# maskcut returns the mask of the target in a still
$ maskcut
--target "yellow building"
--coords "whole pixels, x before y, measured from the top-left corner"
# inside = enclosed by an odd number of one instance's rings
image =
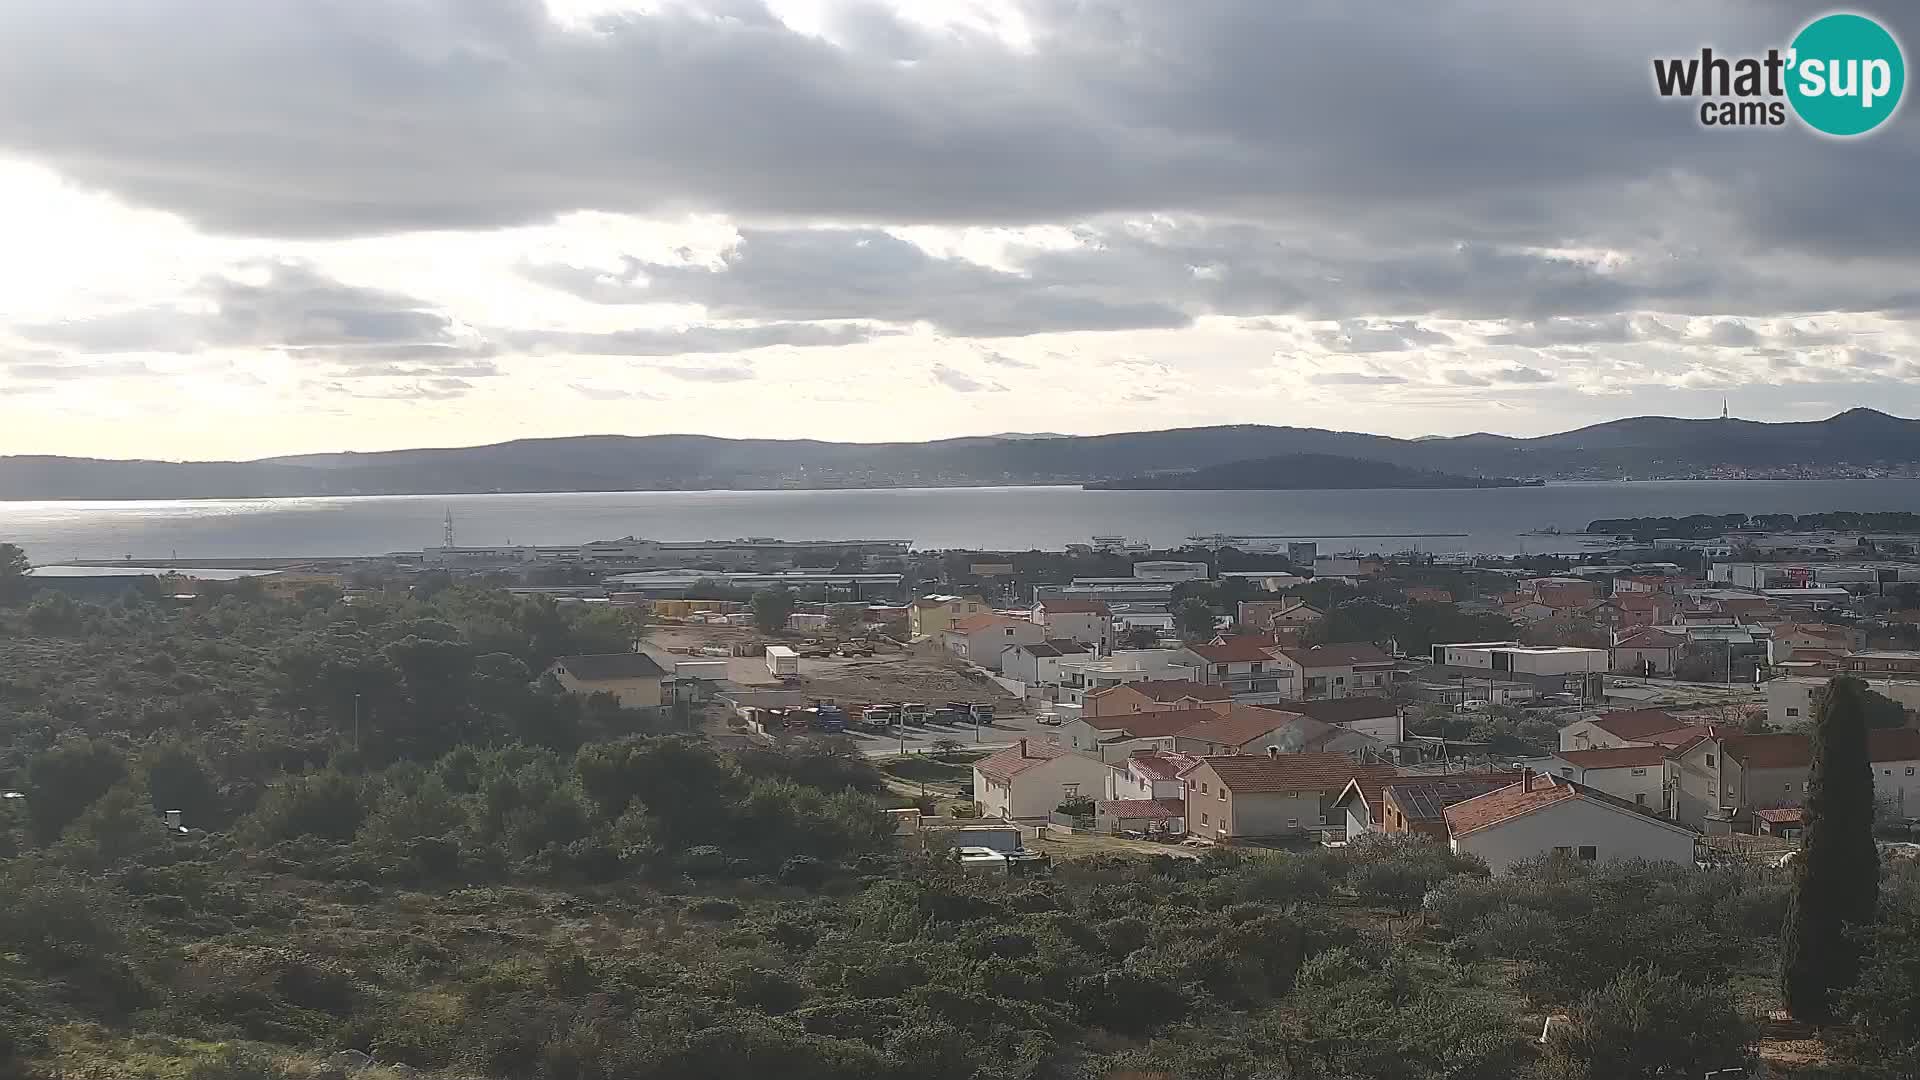
[[[914,600],[909,612],[909,634],[911,638],[937,637],[952,628],[954,624],[966,618],[992,612],[979,595],[930,595]]]

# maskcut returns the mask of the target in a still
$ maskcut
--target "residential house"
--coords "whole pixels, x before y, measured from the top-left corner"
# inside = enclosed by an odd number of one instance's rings
[[[558,657],[547,670],[569,692],[584,695],[599,693],[612,694],[625,708],[659,708],[664,704],[662,684],[668,673],[647,654],[631,652]]]
[[[908,609],[908,632],[913,639],[932,638],[936,640],[960,620],[992,612],[981,596],[972,594],[963,595],[936,594],[916,598]]]
[[[1384,832],[1384,809],[1383,790],[1393,778],[1383,775],[1371,775],[1350,779],[1347,785],[1333,801],[1336,821],[1344,818],[1344,834],[1342,839],[1349,842],[1366,833]]]
[[[1670,814],[1677,820],[1698,828],[1738,828],[1749,825],[1754,811],[1803,805],[1811,755],[1809,736],[1798,733],[1747,733],[1716,730],[1674,750],[1668,755],[1667,772]],[[1869,757],[1872,764],[1875,802],[1891,818],[1920,817],[1920,730],[1910,728],[1875,729],[1868,732]]]
[[[1391,687],[1396,661],[1376,646],[1364,642],[1276,648],[1274,652],[1296,699],[1309,701],[1357,696],[1380,696]]]
[[[1017,820],[1046,819],[1063,800],[1081,797],[1096,799],[1104,792],[1109,767],[1097,760],[1057,746],[1046,745],[1023,738],[1014,744],[974,763],[974,796],[983,817]]]
[[[1684,575],[1663,573],[1659,574],[1635,574],[1613,578],[1614,595],[1661,595],[1676,597],[1695,585],[1695,579]]]
[[[1445,843],[1448,837],[1444,813],[1447,807],[1514,783],[1521,779],[1518,772],[1488,771],[1445,775],[1400,777],[1385,784],[1381,791],[1382,819],[1381,831],[1389,835],[1417,835]]]
[[[1032,621],[1045,627],[1047,639],[1068,639],[1102,651],[1110,650],[1114,644],[1113,617],[1109,606],[1105,600],[1044,597],[1036,602],[1031,614]]]
[[[1671,748],[1657,744],[1614,748],[1560,751],[1553,756],[1551,768],[1560,775],[1657,813],[1665,813],[1666,758]]]
[[[1100,800],[1095,803],[1095,832],[1109,834],[1124,832],[1177,835],[1186,832],[1184,819],[1185,807],[1183,798],[1166,799]]]
[[[1115,800],[1183,799],[1186,786],[1181,774],[1198,763],[1198,757],[1170,751],[1140,751],[1129,755],[1123,760],[1111,763],[1103,798]]]
[[[1028,685],[1057,685],[1062,677],[1060,665],[1063,658],[1089,655],[1089,649],[1077,641],[1066,639],[1052,639],[1042,642],[1018,644],[1002,649],[1000,671],[1006,677]]]
[[[962,618],[942,634],[946,649],[952,654],[984,668],[997,672],[1001,669],[1001,653],[1011,645],[1036,644],[1045,640],[1046,628],[1036,623],[989,613]]]
[[[1333,699],[1290,702],[1282,706],[1265,706],[1307,716],[1318,721],[1351,731],[1367,735],[1388,745],[1405,742],[1404,721],[1399,707],[1388,698],[1373,696],[1353,696]]]
[[[1421,586],[1409,586],[1404,589],[1403,593],[1407,602],[1412,603],[1450,604],[1455,601],[1450,591],[1438,588]]]
[[[1518,782],[1444,808],[1450,846],[1457,853],[1479,855],[1496,874],[1517,862],[1547,854],[1585,861],[1642,859],[1692,864],[1694,857],[1696,831],[1636,809],[1632,804],[1567,778],[1527,773]]]
[[[1788,730],[1805,726],[1812,720],[1818,700],[1830,680],[1825,676],[1790,675],[1767,680],[1764,685],[1768,704],[1768,720],[1773,727]],[[1904,679],[1867,679],[1868,687],[1876,693],[1899,703],[1911,716],[1920,711],[1920,680]]]
[[[1643,627],[1629,632],[1616,639],[1612,649],[1611,670],[1615,673],[1647,677],[1672,675],[1675,663],[1687,643],[1686,636],[1651,627]]]
[[[1671,616],[1675,606],[1672,598],[1656,593],[1623,593],[1599,602],[1581,613],[1587,621],[1611,634],[1620,634],[1637,628],[1654,626],[1666,622]]]
[[[1798,650],[1819,650],[1848,654],[1865,646],[1865,632],[1848,627],[1830,624],[1782,622],[1773,626],[1768,645],[1770,663],[1777,664],[1790,658]]]
[[[1217,637],[1211,643],[1189,646],[1187,651],[1194,655],[1202,666],[1200,679],[1207,684],[1226,688],[1231,694],[1271,694],[1290,695],[1294,683],[1288,682],[1290,674],[1274,655],[1272,643],[1249,634],[1227,637]]]
[[[1119,685],[1087,695],[1083,702],[1083,715],[1088,717],[1107,716],[1153,711],[1186,710],[1211,707],[1224,709],[1231,700],[1231,693],[1223,686],[1211,686],[1186,680],[1144,680]]]
[[[1332,805],[1353,778],[1399,775],[1392,765],[1358,764],[1343,754],[1319,753],[1283,754],[1275,753],[1205,757],[1185,773],[1187,826],[1190,832],[1218,840],[1345,833],[1344,817]]]
[[[1336,752],[1355,757],[1377,756],[1384,745],[1371,737],[1296,714],[1237,704],[1224,715],[1197,723],[1175,734],[1175,749],[1187,753],[1202,756],[1263,753],[1276,748],[1280,753]]]
[[[1651,736],[1685,726],[1687,722],[1664,710],[1646,709],[1603,713],[1577,720],[1560,728],[1559,747],[1562,751],[1635,746],[1654,745]]]
[[[1600,600],[1598,583],[1587,579],[1574,577],[1545,577],[1522,581],[1520,590],[1523,597],[1556,610],[1578,610],[1588,608]]]
[[[1101,761],[1112,762],[1124,761],[1132,752],[1147,750],[1176,750],[1176,735],[1201,722],[1218,718],[1220,714],[1210,709],[1198,709],[1149,711],[1138,713],[1078,717],[1064,724],[1059,732],[1062,745]]]
[[[1289,637],[1324,617],[1324,612],[1298,599],[1267,601],[1242,601],[1237,606],[1235,622],[1248,633],[1271,636],[1277,631],[1284,631]]]

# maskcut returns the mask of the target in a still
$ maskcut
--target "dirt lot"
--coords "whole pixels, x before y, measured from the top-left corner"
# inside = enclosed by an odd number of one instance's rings
[[[936,706],[953,702],[994,704],[1001,715],[1023,714],[1025,706],[994,683],[945,654],[929,650],[900,651],[885,643],[874,643],[881,651],[872,658],[801,658],[801,679],[795,686],[814,697],[834,700],[849,707],[910,701]],[[801,638],[775,638],[746,628],[671,624],[652,627],[647,638],[648,651],[668,665],[674,659],[715,659],[719,658],[677,654],[672,650],[710,646],[785,644],[801,648]],[[764,660],[758,656],[729,658],[729,680],[741,686],[780,685],[767,671]]]

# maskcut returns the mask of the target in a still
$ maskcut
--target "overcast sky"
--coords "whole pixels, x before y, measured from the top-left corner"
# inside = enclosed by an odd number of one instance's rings
[[[1018,431],[1093,432],[1223,423],[1277,423],[1414,435],[1488,430],[1528,435],[1644,413],[1809,419],[1861,405],[1920,416],[1920,138],[1911,106],[1866,139],[1829,140],[1798,127],[1704,130],[1693,106],[1653,94],[1651,57],[1778,47],[1825,4],[1681,2],[1142,0],[661,0],[0,0],[0,452],[219,459],[615,431],[880,440]]]

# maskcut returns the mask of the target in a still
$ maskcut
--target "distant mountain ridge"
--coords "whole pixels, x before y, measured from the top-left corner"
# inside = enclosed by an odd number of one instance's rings
[[[1526,486],[1520,479],[1472,477],[1399,466],[1385,462],[1319,454],[1289,454],[1174,472],[1160,472],[1112,480],[1089,481],[1082,486],[1091,490],[1354,490],[1377,489],[1465,489]]]
[[[864,444],[803,440],[729,439],[695,435],[600,435],[522,440],[475,447],[300,455],[239,462],[118,461],[50,456],[0,457],[0,499],[141,499],[373,494],[1076,484],[1298,454],[1322,454],[1466,476],[1594,479],[1696,474],[1714,468],[1758,469],[1920,464],[1920,422],[1856,408],[1823,420],[1787,423],[1635,417],[1530,439],[1483,434],[1417,440],[1306,428],[1234,425],[1086,436],[956,438],[929,442]]]

